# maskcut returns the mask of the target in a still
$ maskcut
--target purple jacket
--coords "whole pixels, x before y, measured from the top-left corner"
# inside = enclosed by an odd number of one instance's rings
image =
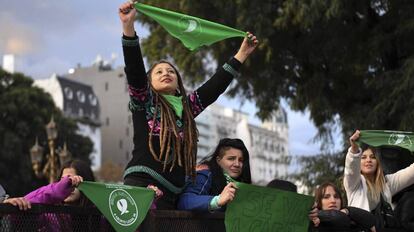
[[[68,176],[63,178],[59,181],[39,188],[31,192],[25,196],[23,197],[31,203],[50,204],[59,204],[61,203],[70,195],[73,190],[72,184],[70,179]]]

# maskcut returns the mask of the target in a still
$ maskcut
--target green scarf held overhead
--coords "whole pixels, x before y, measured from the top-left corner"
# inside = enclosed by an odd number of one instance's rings
[[[389,147],[396,146],[405,149],[409,150],[410,152],[414,152],[414,144],[413,146],[414,138],[414,133],[412,132],[395,131],[381,130],[361,130],[359,139],[355,142],[360,146],[364,143],[370,146],[375,147],[387,146]]]
[[[153,200],[155,194],[153,190],[141,187],[127,186],[129,185],[109,184],[100,183],[94,182],[84,181],[79,185],[78,189],[85,194],[86,197],[90,199],[110,223],[117,232],[134,232],[145,218]]]
[[[138,11],[156,21],[173,36],[181,41],[188,49],[192,51],[204,45],[209,45],[222,40],[233,37],[245,37],[246,33],[242,31],[223,25],[202,19],[195,17],[171,11],[139,3],[135,3],[134,6]]]
[[[173,109],[178,117],[181,118],[182,118],[183,107],[182,102],[182,96],[178,96],[168,95],[161,94],[170,104],[173,108]]]

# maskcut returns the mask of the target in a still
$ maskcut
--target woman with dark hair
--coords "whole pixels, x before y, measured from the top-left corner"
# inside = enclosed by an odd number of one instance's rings
[[[213,154],[206,158],[197,168],[197,174],[195,182],[190,180],[186,188],[180,197],[178,205],[178,209],[187,210],[205,211],[224,210],[225,205],[234,199],[236,193],[237,187],[232,181],[234,180],[250,184],[251,182],[251,177],[249,159],[249,154],[242,140],[226,138],[220,141]]]
[[[130,98],[129,108],[132,113],[134,132],[133,140],[134,144],[133,156],[124,173],[124,184],[129,185],[145,187],[152,184],[161,189],[164,195],[157,203],[157,209],[175,209],[178,196],[184,188],[186,175],[195,179],[198,133],[194,119],[207,107],[214,102],[226,89],[234,78],[238,76],[241,65],[255,49],[258,45],[258,41],[255,36],[249,33],[243,41],[237,53],[227,62],[223,66],[219,66],[216,73],[205,83],[194,91],[187,94],[181,77],[178,71],[170,61],[160,61],[155,64],[146,72],[143,61],[138,37],[135,32],[134,23],[136,19],[136,11],[131,2],[126,2],[119,7],[119,17],[122,24],[123,34],[122,41],[125,65],[125,70]]]
[[[309,231],[316,232],[375,232],[375,218],[370,212],[354,207],[344,207],[344,202],[340,191],[334,183],[326,182],[318,187],[315,192],[315,209],[311,211],[309,217],[312,222]]]

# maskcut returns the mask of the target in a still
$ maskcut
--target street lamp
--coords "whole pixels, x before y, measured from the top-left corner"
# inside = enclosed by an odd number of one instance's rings
[[[59,160],[61,165],[62,165],[68,161],[72,158],[72,155],[70,151],[68,150],[67,149],[67,145],[65,141],[63,150],[59,151],[58,156],[59,154]]]
[[[42,171],[40,171],[43,158],[43,153],[44,149],[38,144],[38,140],[36,137],[36,144],[32,147],[30,151],[32,163],[32,167],[34,171],[36,176],[40,178],[41,177],[45,176],[49,179],[49,183],[55,182],[59,168],[59,164],[57,158],[55,154],[55,145],[54,141],[56,140],[58,133],[56,124],[52,115],[51,121],[46,125],[46,129],[49,149],[50,153],[46,155],[47,162],[44,166]],[[64,145],[64,149],[58,154],[60,163],[61,164],[70,159],[72,155],[67,149],[66,142]]]

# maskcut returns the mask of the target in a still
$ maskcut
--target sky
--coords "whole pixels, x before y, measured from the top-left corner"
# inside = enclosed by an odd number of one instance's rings
[[[90,66],[99,54],[105,60],[112,60],[114,67],[123,65],[121,42],[122,29],[118,16],[118,6],[125,1],[119,0],[104,1],[100,0],[24,0],[18,1],[0,0],[0,40],[0,57],[6,54],[14,54],[16,61],[16,70],[36,79],[49,78],[53,73],[66,74],[70,68],[75,67],[79,64],[84,67]],[[283,104],[288,113],[289,133],[289,150],[292,155],[306,155],[315,154],[320,151],[320,145],[311,142],[317,131],[310,121],[308,112],[300,113],[291,111],[286,104]],[[253,103],[249,102],[241,106],[238,100],[220,97],[219,103],[248,113],[252,115],[252,123],[257,124],[259,119],[253,117],[256,109]],[[137,33],[142,37],[148,33],[136,25]]]

